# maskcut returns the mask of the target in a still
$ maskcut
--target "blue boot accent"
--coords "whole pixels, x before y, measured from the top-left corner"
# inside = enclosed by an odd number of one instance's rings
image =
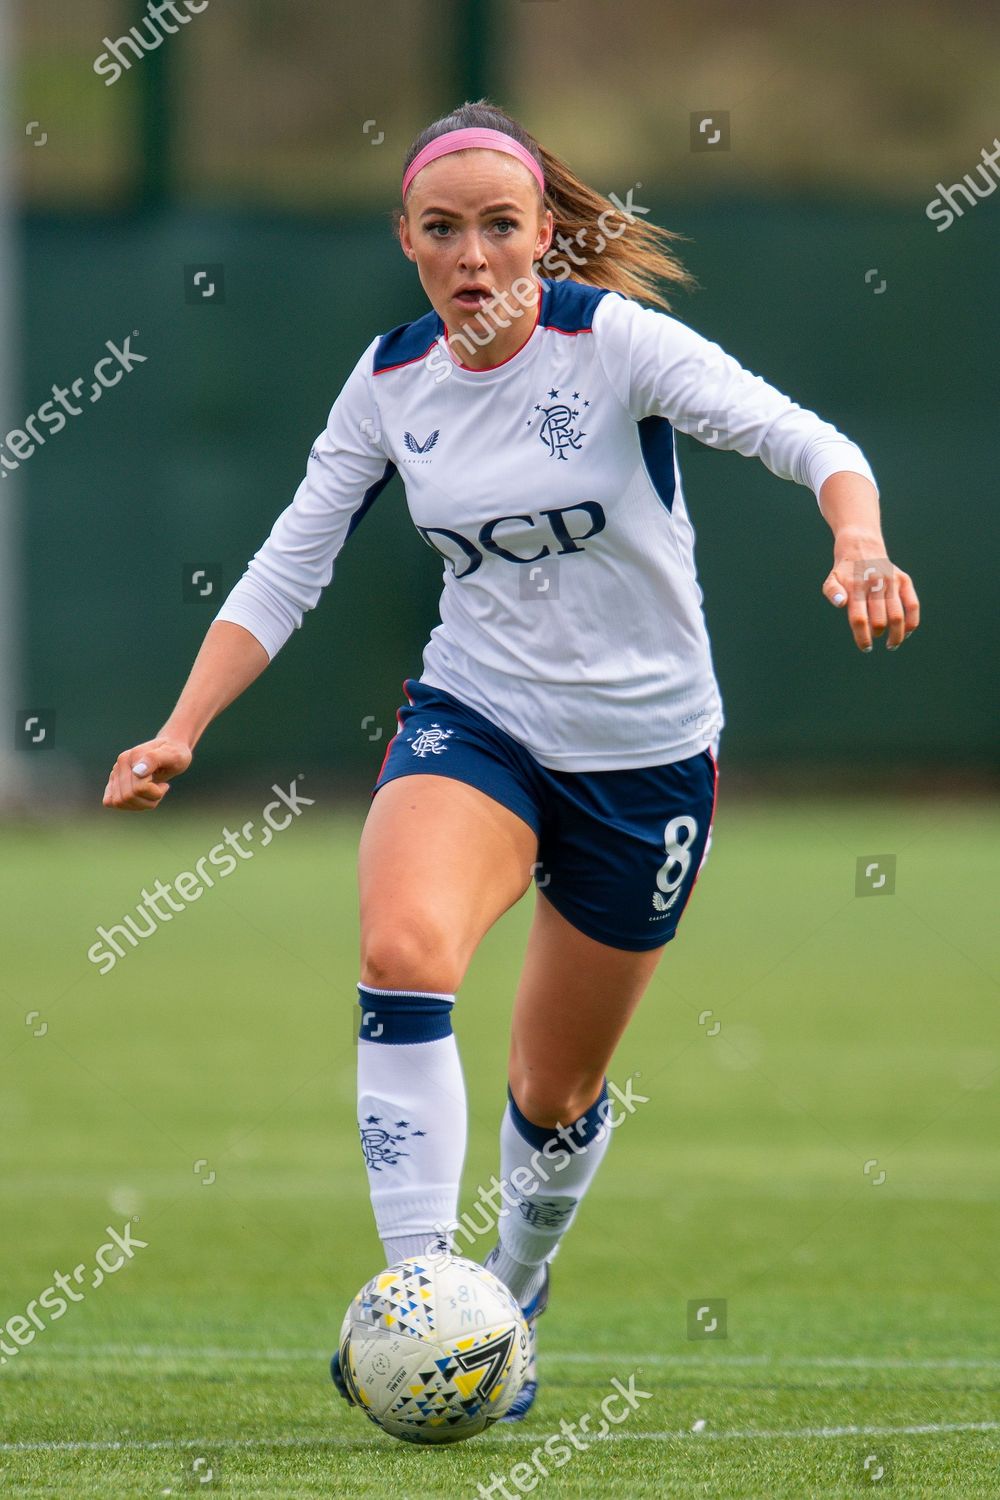
[[[537,1320],[547,1308],[549,1297],[549,1268],[546,1264],[543,1283],[537,1294],[522,1312],[528,1325],[530,1341],[530,1353],[527,1377],[521,1389],[508,1410],[498,1421],[502,1422],[516,1422],[524,1419],[534,1404],[538,1389],[536,1349]]]
[[[332,1380],[339,1394],[352,1406],[356,1404],[342,1373],[340,1354],[339,1350],[333,1354],[330,1363],[330,1372]]]

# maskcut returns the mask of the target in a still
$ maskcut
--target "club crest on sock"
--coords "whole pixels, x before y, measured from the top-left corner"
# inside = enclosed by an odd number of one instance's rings
[[[541,1199],[519,1197],[517,1201],[519,1212],[527,1223],[538,1228],[553,1230],[561,1228],[577,1206],[578,1199],[572,1198]]]
[[[360,1138],[366,1164],[372,1171],[380,1171],[383,1166],[396,1166],[401,1158],[408,1157],[411,1153],[400,1149],[401,1144],[413,1138],[426,1136],[426,1131],[411,1128],[411,1122],[404,1119],[386,1123],[381,1116],[369,1115],[359,1125]],[[394,1128],[386,1128],[387,1123]]]

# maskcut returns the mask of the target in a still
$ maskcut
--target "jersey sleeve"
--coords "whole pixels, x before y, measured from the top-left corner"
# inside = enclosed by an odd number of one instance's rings
[[[809,487],[818,499],[821,486],[830,475],[841,470],[859,473],[878,488],[872,471],[860,448],[830,424],[739,364],[719,346],[670,315],[643,306],[617,293],[603,297],[594,314],[593,329],[599,358],[616,395],[636,421],[652,415],[664,417],[675,428],[709,445],[758,458],[777,476]]]
[[[292,500],[276,520],[271,531],[224,602],[215,619],[240,624],[256,637],[272,659],[302,621],[304,612],[314,607],[333,574],[335,561],[348,536],[396,470],[384,447],[372,376],[373,354],[379,340],[376,336],[357,363],[331,409],[327,424],[312,448],[304,476]]]

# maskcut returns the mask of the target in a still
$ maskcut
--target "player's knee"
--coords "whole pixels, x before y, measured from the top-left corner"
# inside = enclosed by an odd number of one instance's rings
[[[604,1079],[603,1069],[592,1073],[576,1073],[571,1076],[536,1072],[511,1078],[511,1090],[520,1111],[530,1122],[541,1127],[554,1129],[559,1124],[566,1126],[575,1122],[594,1104],[601,1092]]]
[[[447,994],[455,994],[463,976],[464,966],[449,935],[434,921],[410,922],[394,919],[386,924],[373,924],[362,933],[361,982],[376,988],[422,992],[432,991]]]

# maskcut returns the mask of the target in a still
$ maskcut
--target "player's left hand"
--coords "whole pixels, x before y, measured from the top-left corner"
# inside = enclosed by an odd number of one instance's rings
[[[849,623],[856,645],[864,652],[872,651],[872,637],[887,632],[886,645],[890,651],[896,648],[919,626],[919,602],[910,575],[890,562],[882,537],[851,537],[835,540],[833,566],[822,587],[823,593],[836,607],[846,609]]]

